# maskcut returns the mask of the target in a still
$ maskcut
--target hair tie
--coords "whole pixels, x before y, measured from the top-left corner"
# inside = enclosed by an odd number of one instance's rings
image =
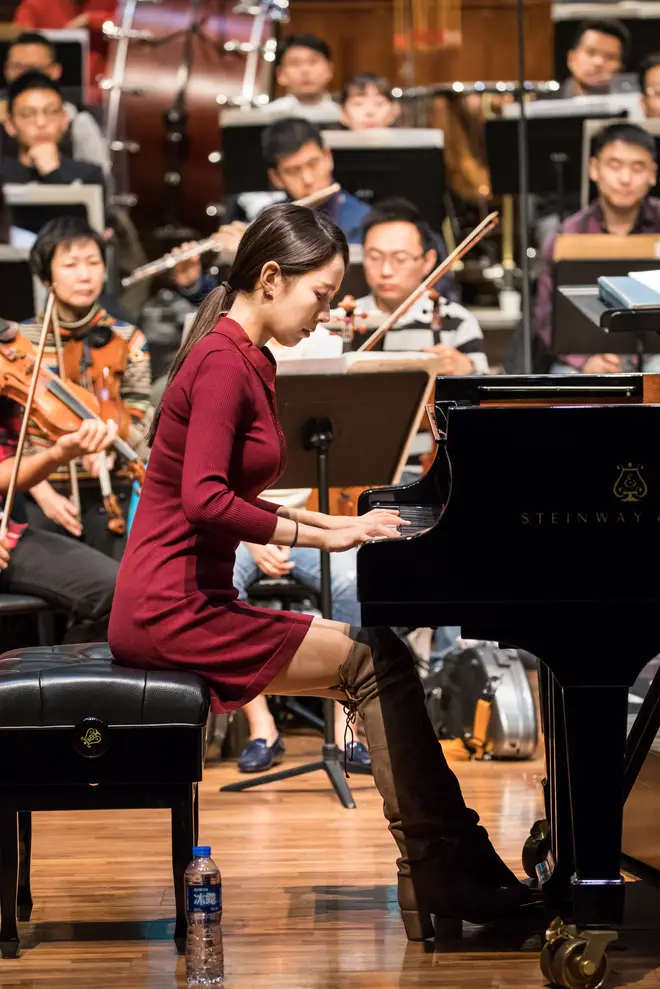
[[[234,294],[234,291],[228,281],[222,281],[221,286],[224,289],[225,293],[229,295]]]

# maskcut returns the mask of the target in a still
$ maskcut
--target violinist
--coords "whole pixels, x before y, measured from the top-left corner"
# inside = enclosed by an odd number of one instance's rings
[[[49,222],[40,233],[31,252],[32,270],[55,295],[55,313],[61,331],[65,369],[68,379],[84,386],[99,399],[102,417],[116,419],[122,436],[133,447],[144,447],[151,381],[148,345],[140,330],[111,316],[99,302],[105,279],[105,245],[103,239],[81,218],[66,217]],[[119,560],[126,540],[111,523],[99,482],[99,461],[87,456],[79,466],[80,515],[69,496],[69,475],[65,472],[58,472],[31,489],[28,510],[31,525],[57,532],[65,531]],[[122,463],[116,462],[114,451],[106,455],[113,492],[121,510],[128,506],[133,482]],[[36,347],[42,322],[34,320],[22,325],[21,331]],[[44,356],[45,364],[57,372],[57,352],[51,335]]]
[[[437,263],[436,243],[432,231],[413,205],[404,199],[394,198],[382,202],[373,209],[364,222],[364,274],[371,292],[356,302],[356,312],[379,312],[385,317],[393,313],[434,268]],[[440,299],[438,306],[426,293],[385,336],[378,347],[384,350],[419,351],[434,353],[443,358],[439,373],[446,375],[488,374],[489,368],[484,349],[483,334],[476,318],[461,305]],[[356,350],[364,340],[357,334],[352,341]]]
[[[213,712],[234,711],[262,692],[297,695],[305,693],[339,700],[347,706],[350,721],[362,716],[376,779],[391,831],[399,847],[399,900],[409,938],[432,937],[431,916],[486,922],[518,907],[529,895],[498,856],[474,812],[468,808],[428,718],[423,691],[407,646],[390,628],[358,628],[309,615],[257,608],[237,600],[232,578],[238,541],[341,552],[373,538],[397,538],[398,513],[379,509],[356,518],[336,517],[269,503],[258,496],[274,486],[286,459],[286,444],[277,415],[274,360],[266,344],[273,338],[282,346],[293,347],[329,318],[330,302],[340,287],[349,258],[346,238],[325,212],[287,203],[265,209],[243,236],[226,283],[206,299],[175,361],[152,429],[150,463],[119,575],[110,626],[110,647],[119,665],[195,672],[209,683]]]
[[[16,495],[6,542],[0,546],[0,590],[4,593],[33,594],[70,616],[65,638],[66,642],[89,642],[105,640],[118,567],[117,563],[89,546],[28,525],[24,493]],[[44,482],[52,473],[79,456],[93,456],[110,444],[116,434],[116,426],[89,419],[76,432],[63,435],[47,448],[22,458],[18,477],[18,492],[24,492]],[[21,408],[5,396],[0,396],[0,496],[7,492],[13,467],[13,459],[21,423]],[[0,345],[10,345],[17,331],[10,329],[0,337]]]

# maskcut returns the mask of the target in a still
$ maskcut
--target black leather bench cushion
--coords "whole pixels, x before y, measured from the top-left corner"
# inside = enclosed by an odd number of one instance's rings
[[[109,726],[150,725],[203,726],[207,720],[209,703],[207,687],[202,679],[193,674],[165,671],[147,671],[114,666],[108,644],[82,644],[20,649],[0,655],[0,730],[21,727],[58,727],[75,726],[86,718],[98,718]]]
[[[0,618],[3,614],[7,615],[37,611],[41,611],[49,607],[42,599],[30,595],[16,594],[0,594]]]

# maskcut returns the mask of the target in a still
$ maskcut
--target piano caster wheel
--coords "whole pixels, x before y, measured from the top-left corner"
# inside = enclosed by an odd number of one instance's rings
[[[531,828],[529,836],[523,845],[522,860],[523,868],[528,877],[532,879],[537,879],[536,866],[545,861],[551,848],[551,835],[550,826],[547,820],[543,819],[536,822]]]
[[[608,961],[605,953],[608,943],[616,939],[617,935],[614,931],[578,931],[574,925],[567,925],[558,917],[551,924],[546,933],[546,943],[542,950],[540,964],[544,978],[550,983],[563,989],[600,989],[605,981],[608,969]]]

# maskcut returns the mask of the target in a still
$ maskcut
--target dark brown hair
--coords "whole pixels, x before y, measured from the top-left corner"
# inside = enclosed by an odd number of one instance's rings
[[[193,347],[213,330],[222,314],[229,309],[229,300],[237,293],[252,293],[263,268],[269,262],[276,262],[285,278],[301,276],[324,266],[339,255],[347,268],[349,261],[349,250],[345,235],[334,223],[327,213],[291,203],[274,205],[266,208],[248,228],[240,241],[227,281],[210,293],[201,304],[189,333],[180,348],[169,371],[166,390],[170,385]],[[164,400],[163,396],[154,417],[148,439],[149,446],[154,442]]]
[[[350,78],[345,84],[339,101],[342,106],[353,96],[364,94],[369,86],[374,87],[380,95],[385,96],[392,104],[394,100],[391,87],[387,77],[373,73],[359,73]]]

